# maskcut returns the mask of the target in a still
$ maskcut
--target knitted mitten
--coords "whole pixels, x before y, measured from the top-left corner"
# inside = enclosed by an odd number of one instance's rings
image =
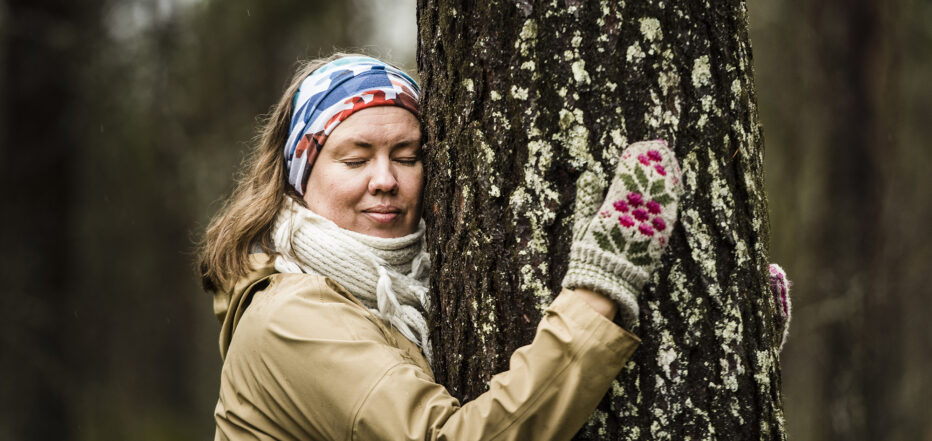
[[[779,349],[781,351],[787,339],[791,315],[790,287],[791,283],[787,277],[785,271],[777,264],[769,264],[770,282],[770,288],[775,300],[778,313],[778,329],[782,329],[782,333]]]
[[[581,222],[577,216],[568,270],[562,285],[567,288],[587,288],[612,298],[619,306],[622,321],[629,329],[638,323],[639,309],[637,300],[640,292],[657,266],[677,218],[677,203],[682,190],[682,174],[673,153],[662,140],[639,142],[628,146],[622,154],[610,187],[597,213]],[[578,199],[598,200],[599,189],[591,189],[599,184],[591,177],[581,176],[577,191],[577,211],[588,202]]]

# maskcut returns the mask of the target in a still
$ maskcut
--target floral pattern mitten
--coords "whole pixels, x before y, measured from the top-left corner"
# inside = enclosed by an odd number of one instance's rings
[[[618,304],[622,321],[629,329],[638,323],[639,309],[637,299],[653,270],[657,267],[676,221],[678,201],[682,191],[682,173],[673,153],[662,140],[635,142],[623,151],[608,191],[597,213],[586,222],[575,227],[568,271],[562,285],[567,288],[586,288],[610,297]]]

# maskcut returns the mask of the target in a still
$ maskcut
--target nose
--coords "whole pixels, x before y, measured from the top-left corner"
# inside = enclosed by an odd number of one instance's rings
[[[372,174],[370,177],[368,189],[371,194],[375,195],[381,192],[393,194],[397,192],[398,188],[398,183],[390,159],[376,161],[373,165]]]

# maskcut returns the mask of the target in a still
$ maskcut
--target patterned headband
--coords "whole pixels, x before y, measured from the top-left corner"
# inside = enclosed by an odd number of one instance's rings
[[[368,107],[384,105],[400,106],[417,115],[419,111],[419,87],[414,80],[403,72],[373,58],[353,56],[337,59],[317,69],[302,82],[295,97],[289,137],[284,147],[284,153],[289,182],[302,196],[307,178],[319,152],[336,126],[354,112]]]

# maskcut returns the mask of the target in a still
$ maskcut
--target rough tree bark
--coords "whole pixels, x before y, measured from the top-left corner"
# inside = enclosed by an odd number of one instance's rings
[[[774,304],[765,285],[769,228],[762,172],[763,141],[757,115],[745,2],[736,0],[701,2],[512,1],[418,0],[419,70],[424,90],[424,122],[427,158],[426,212],[433,264],[431,282],[437,379],[464,401],[484,392],[492,375],[506,368],[511,351],[530,341],[543,309],[557,293],[567,262],[576,178],[587,168],[607,178],[625,144],[643,139],[666,138],[681,160],[686,191],[668,252],[641,299],[640,327],[634,330],[644,341],[577,439],[784,439],[784,429]]]

